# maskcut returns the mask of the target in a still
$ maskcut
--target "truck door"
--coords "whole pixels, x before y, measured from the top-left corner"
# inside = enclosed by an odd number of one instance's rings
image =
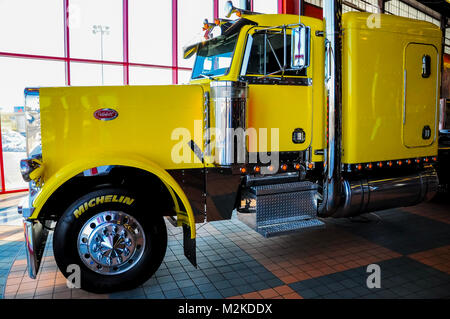
[[[282,30],[274,30],[254,29],[249,33],[241,69],[240,80],[249,82],[249,90],[248,127],[256,129],[258,142],[252,140],[252,136],[249,136],[249,152],[281,152],[306,150],[311,145],[312,125],[312,90],[311,67],[303,70],[289,70],[291,55],[291,41],[289,33],[285,35]],[[272,129],[279,129],[279,146],[271,144],[271,139],[277,138],[271,134]],[[267,130],[267,143],[260,143],[262,130]],[[294,141],[293,136],[304,136],[299,140]],[[283,66],[287,67],[283,73]],[[293,134],[300,131],[300,135]]]
[[[436,137],[437,116],[438,112],[439,66],[438,50],[432,45],[414,43],[410,43],[406,46],[404,61],[404,86],[403,109],[403,144],[407,147],[421,147],[431,145],[434,141]]]

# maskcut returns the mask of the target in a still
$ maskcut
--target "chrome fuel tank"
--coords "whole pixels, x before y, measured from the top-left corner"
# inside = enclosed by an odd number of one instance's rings
[[[418,172],[408,174],[394,177],[380,177],[366,178],[355,180],[344,180],[343,185],[343,197],[344,201],[341,207],[332,217],[345,217],[358,215],[364,213],[398,207],[402,207],[415,205],[423,201],[431,199],[437,191],[439,182],[436,170],[430,166]]]

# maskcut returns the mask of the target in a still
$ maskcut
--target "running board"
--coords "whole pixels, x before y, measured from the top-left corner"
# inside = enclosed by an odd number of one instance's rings
[[[279,184],[251,186],[246,191],[241,202],[241,206],[237,215],[240,220],[265,237],[271,237],[297,231],[302,231],[324,227],[325,224],[317,218],[317,183],[306,182],[292,182]]]

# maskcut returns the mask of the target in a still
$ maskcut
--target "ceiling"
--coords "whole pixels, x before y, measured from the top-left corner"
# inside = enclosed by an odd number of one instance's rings
[[[415,0],[418,2],[441,14],[441,15],[445,15],[448,19],[450,16],[450,0]]]

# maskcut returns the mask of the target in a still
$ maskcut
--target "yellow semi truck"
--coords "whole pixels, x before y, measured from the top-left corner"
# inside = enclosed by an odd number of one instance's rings
[[[438,160],[438,121],[442,36],[440,29],[430,23],[388,15],[351,12],[341,15],[341,0],[326,0],[323,20],[304,16],[261,14],[238,9],[227,3],[230,20],[205,21],[205,39],[185,48],[185,57],[197,56],[189,85],[26,88],[27,142],[29,157],[20,162],[22,175],[30,184],[29,198],[18,208],[23,217],[30,277],[36,278],[48,232],[54,224],[53,249],[58,268],[68,277],[76,264],[81,268],[81,288],[95,292],[106,292],[134,287],[151,277],[163,261],[167,244],[165,217],[184,230],[184,254],[196,266],[196,223],[231,218],[233,210],[242,221],[266,237],[323,226],[323,218],[355,216],[372,211],[417,204],[432,197],[439,184],[434,166]]]

